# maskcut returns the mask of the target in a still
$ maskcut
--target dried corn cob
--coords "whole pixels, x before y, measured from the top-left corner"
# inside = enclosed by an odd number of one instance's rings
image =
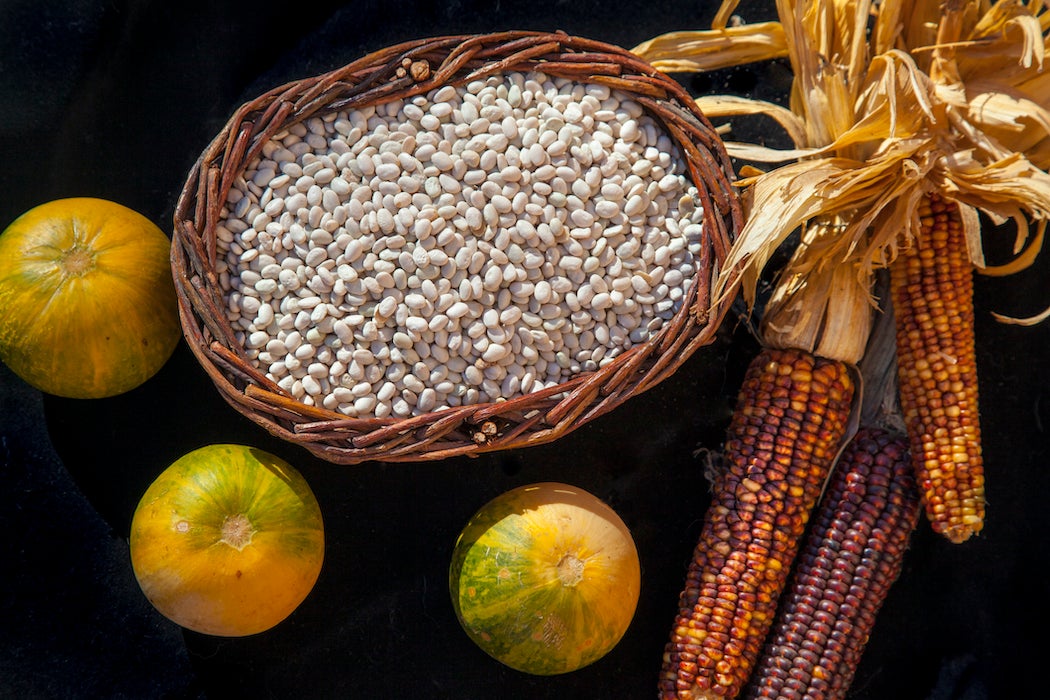
[[[741,389],[739,403],[730,426],[725,447],[725,466],[713,485],[714,494],[688,572],[671,638],[666,648],[658,685],[662,698],[693,699],[736,696],[747,679],[774,616],[776,601],[784,586],[802,534],[847,429],[854,387],[849,368],[844,362],[824,359],[800,350],[765,349],[752,361]]]
[[[972,271],[958,206],[932,194],[920,207],[921,230],[913,245],[902,250],[891,268],[892,294],[897,326],[899,393],[919,483],[922,490],[926,514],[934,530],[954,542],[962,542],[982,528],[984,513],[984,484],[978,412],[978,393],[974,339],[973,286]]]
[[[790,587],[782,597],[775,624],[743,697],[753,699],[804,700],[832,700],[845,697],[878,612],[890,588],[900,573],[904,554],[921,508],[906,442],[890,432],[867,428],[856,435],[839,460],[800,552]]]

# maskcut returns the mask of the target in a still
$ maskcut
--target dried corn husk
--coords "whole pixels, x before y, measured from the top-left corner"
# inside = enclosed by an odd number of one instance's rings
[[[644,56],[654,67],[665,72],[702,72],[786,56],[787,48],[779,23],[770,22],[759,24],[699,31],[672,32],[652,39],[632,49],[634,53]]]
[[[644,58],[657,51],[662,65],[702,69],[738,65],[759,46],[767,48],[761,59],[780,57],[783,44],[794,73],[790,110],[744,98],[713,96],[696,100],[711,118],[757,115],[774,119],[790,137],[796,148],[779,150],[727,141],[731,155],[751,161],[786,164],[740,181],[754,206],[718,281],[718,294],[728,296],[741,284],[746,299],[753,302],[762,270],[791,233],[805,227],[812,240],[795,254],[784,273],[793,294],[805,294],[814,308],[828,308],[834,285],[814,279],[806,291],[807,279],[822,267],[809,259],[818,256],[857,268],[861,278],[893,261],[899,245],[907,245],[919,230],[917,208],[925,192],[936,192],[960,205],[971,260],[977,269],[995,275],[1011,274],[1027,267],[1040,251],[1050,210],[1050,76],[1044,65],[1050,42],[1050,10],[1043,0],[951,0],[944,4],[913,0],[821,0],[814,2],[777,0],[778,21],[668,34],[635,48]],[[1016,222],[1015,259],[1004,265],[986,265],[979,214],[995,223]],[[998,315],[1004,322],[1033,323],[1050,316],[1050,309],[1027,319]],[[738,4],[725,0],[716,21],[723,24]]]
[[[863,273],[855,258],[839,262],[834,257],[822,255],[812,250],[812,246],[819,246],[834,238],[826,229],[835,227],[837,223],[833,221],[810,227],[805,231],[788,267],[793,272],[781,276],[765,308],[760,333],[765,343],[771,347],[804,349],[812,354],[853,364],[857,364],[864,354],[868,341],[875,306],[868,276]]]

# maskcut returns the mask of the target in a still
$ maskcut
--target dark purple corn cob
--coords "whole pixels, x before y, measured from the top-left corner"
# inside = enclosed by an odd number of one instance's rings
[[[884,431],[867,429],[859,432],[847,447],[832,474],[827,490],[811,521],[811,528],[797,557],[791,582],[780,602],[777,617],[745,692],[745,698],[827,700],[845,697],[883,601],[900,572],[905,551],[922,508],[905,439]]]

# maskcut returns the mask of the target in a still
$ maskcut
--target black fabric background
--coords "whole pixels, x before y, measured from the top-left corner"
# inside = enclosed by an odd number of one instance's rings
[[[0,696],[69,698],[324,697],[383,698],[649,698],[708,495],[698,448],[719,448],[743,370],[757,346],[731,321],[717,342],[694,355],[674,378],[552,445],[483,457],[414,465],[333,466],[273,438],[225,405],[183,343],[159,376],[124,396],[87,403],[41,396],[0,365],[0,642]],[[510,29],[558,29],[628,47],[666,31],[708,27],[714,2],[516,1],[208,2],[2,0],[0,18],[0,228],[34,205],[70,195],[113,199],[140,211],[170,233],[173,206],[191,165],[238,104],[274,85],[337,67],[372,50],[411,38]],[[952,546],[919,527],[902,576],[883,609],[850,696],[859,699],[1036,698],[1048,649],[1048,511],[1047,428],[1050,424],[1050,325],[1029,329],[996,324],[989,311],[1028,315],[1050,304],[1046,255],[1034,269],[1013,278],[977,280],[977,324],[989,507],[985,534],[962,546]],[[270,632],[244,639],[217,639],[184,632],[155,613],[137,589],[128,558],[127,535],[133,510],[144,489],[163,468],[190,449],[217,441],[250,443],[284,456],[304,473],[320,500],[326,520],[327,559],[315,591],[288,620]],[[506,669],[477,650],[457,625],[447,594],[447,563],[458,531],[477,508],[506,489],[541,480],[567,481],[599,495],[616,508],[635,534],[643,569],[642,595],[634,622],[619,647],[593,666],[565,676],[538,679]],[[729,92],[784,102],[791,74],[785,64],[777,63],[680,78],[694,93]],[[769,126],[741,127],[735,137],[785,145],[781,135]],[[774,18],[769,2],[744,2],[738,11],[746,21]],[[1012,241],[1000,236],[991,254],[1003,257]]]

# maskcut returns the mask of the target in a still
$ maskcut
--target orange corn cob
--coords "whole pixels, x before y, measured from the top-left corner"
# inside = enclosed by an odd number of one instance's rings
[[[982,528],[984,513],[984,484],[978,411],[978,392],[974,341],[973,278],[958,207],[933,194],[920,208],[921,231],[914,244],[901,252],[891,268],[891,285],[897,328],[898,368],[900,399],[927,516],[934,530],[954,542],[962,542]]]
[[[851,442],[838,462],[797,559],[791,585],[781,600],[777,618],[744,696],[749,699],[804,700],[833,700],[845,698],[877,614],[891,586],[900,574],[905,551],[922,509],[905,440],[883,430],[862,430]]]
[[[847,429],[854,388],[848,366],[842,362],[824,359],[800,350],[765,349],[752,361],[744,380],[725,446],[725,463],[713,486],[713,501],[705,517],[699,542],[695,548],[659,679],[661,698],[696,699],[736,696],[748,677],[774,617],[776,602],[784,586],[802,534]]]

